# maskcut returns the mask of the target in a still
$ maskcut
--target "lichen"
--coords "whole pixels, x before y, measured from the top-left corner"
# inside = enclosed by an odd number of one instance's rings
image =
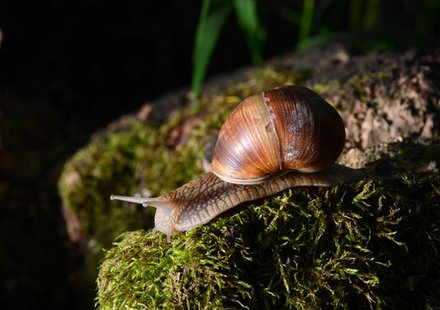
[[[98,305],[103,309],[126,308],[131,309],[148,308],[215,309],[238,308],[254,309],[259,307],[300,309],[321,308],[364,308],[439,307],[440,263],[437,252],[440,245],[440,178],[438,173],[415,174],[413,168],[423,162],[439,158],[440,143],[430,147],[416,146],[417,152],[411,151],[415,146],[400,147],[397,155],[371,170],[367,177],[356,183],[327,188],[305,188],[291,189],[273,197],[246,204],[239,210],[205,225],[173,237],[171,243],[167,243],[165,236],[141,230],[122,234],[105,256],[98,278]]]

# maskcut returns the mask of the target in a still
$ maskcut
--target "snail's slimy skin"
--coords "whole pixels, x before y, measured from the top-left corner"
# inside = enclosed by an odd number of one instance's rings
[[[152,206],[157,208],[155,219],[155,231],[163,232],[169,241],[170,236],[196,227],[207,223],[222,213],[244,202],[271,196],[286,189],[298,186],[331,186],[353,181],[362,177],[362,171],[339,165],[333,165],[329,170],[308,174],[292,171],[258,184],[250,185],[242,185],[225,182],[210,172],[196,179],[171,192],[156,198],[140,198],[120,196],[112,196],[111,199],[122,200],[141,204],[145,206]]]

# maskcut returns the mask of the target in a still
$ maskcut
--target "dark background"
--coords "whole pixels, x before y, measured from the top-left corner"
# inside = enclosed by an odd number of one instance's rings
[[[0,27],[3,35],[0,50],[0,307],[14,309],[47,308],[51,307],[67,309],[89,308],[93,306],[94,284],[76,272],[83,263],[80,249],[68,239],[56,185],[63,164],[75,151],[86,143],[92,133],[123,114],[134,111],[143,104],[173,90],[190,85],[192,66],[192,50],[202,1],[173,0],[169,1],[131,1],[126,3],[97,0],[81,1],[25,1],[3,0],[0,4]],[[320,42],[339,40],[358,50],[376,48],[391,50],[401,50],[409,48],[433,48],[439,45],[438,12],[429,10],[418,1],[387,1],[381,4],[382,8],[374,28],[365,33],[348,22],[347,1],[319,1],[330,3],[316,11],[313,33]],[[297,43],[297,26],[279,12],[301,12],[301,3],[293,5],[286,1],[261,1],[258,9],[268,34],[263,55],[267,58],[294,50]],[[250,65],[251,59],[234,15],[232,14],[222,32],[208,72],[208,76],[231,71],[239,66]]]

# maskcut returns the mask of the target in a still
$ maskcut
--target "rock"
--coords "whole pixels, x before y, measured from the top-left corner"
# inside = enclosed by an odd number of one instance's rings
[[[207,83],[197,108],[189,108],[191,93],[182,90],[145,105],[139,112],[123,117],[95,135],[88,146],[79,151],[65,166],[59,185],[67,222],[71,221],[71,238],[81,244],[96,264],[102,247],[111,247],[112,240],[121,233],[116,246],[108,252],[100,272],[98,297],[101,307],[127,305],[171,305],[175,303],[229,307],[253,307],[262,303],[273,306],[284,304],[293,307],[348,306],[377,306],[392,303],[395,296],[406,297],[396,291],[388,278],[395,272],[398,283],[422,292],[425,286],[418,287],[419,274],[403,274],[398,257],[412,268],[407,251],[419,241],[427,244],[417,255],[421,259],[437,245],[438,233],[413,225],[416,214],[433,227],[437,227],[436,215],[428,221],[424,216],[435,211],[436,188],[428,184],[438,184],[438,176],[433,169],[423,169],[419,167],[438,165],[438,146],[433,146],[439,137],[439,109],[440,103],[439,76],[440,52],[424,53],[412,51],[403,54],[377,53],[355,54],[337,46],[326,49],[322,48],[274,59],[260,68],[247,68]],[[159,195],[174,189],[202,173],[204,147],[232,109],[243,99],[262,90],[283,84],[302,84],[318,92],[339,110],[346,124],[348,136],[346,150],[339,161],[353,167],[367,167],[371,174],[361,182],[328,189],[298,189],[285,192],[270,199],[242,206],[243,210],[173,238],[172,244],[166,244],[162,235],[151,235],[153,210],[109,201],[110,194],[132,195]],[[435,298],[426,289],[420,297],[426,304]],[[414,174],[410,168],[428,172]],[[425,154],[410,153],[411,147]],[[414,240],[413,232],[423,234]]]

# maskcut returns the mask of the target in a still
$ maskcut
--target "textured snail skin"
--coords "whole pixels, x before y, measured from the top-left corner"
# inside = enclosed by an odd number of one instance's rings
[[[301,186],[331,186],[360,179],[362,175],[362,171],[335,164],[328,170],[309,174],[292,171],[258,184],[248,185],[232,184],[222,180],[212,173],[207,173],[196,179],[171,192],[156,198],[140,198],[120,196],[112,196],[110,199],[121,200],[153,206],[157,208],[155,216],[155,231],[166,233],[168,242],[172,235],[207,223],[220,214],[244,202],[267,197],[292,187]]]

